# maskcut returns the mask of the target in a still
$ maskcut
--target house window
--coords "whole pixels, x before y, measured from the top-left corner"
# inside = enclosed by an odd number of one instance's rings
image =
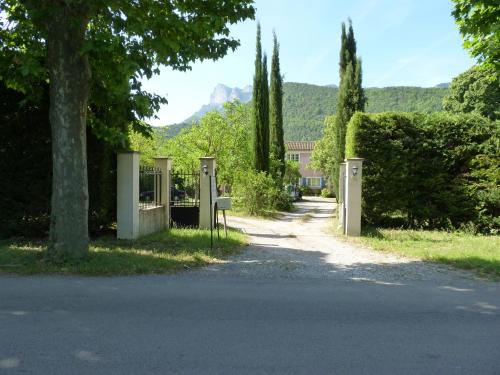
[[[290,153],[286,155],[286,160],[299,162],[300,160],[300,154],[298,153]]]
[[[306,179],[306,185],[313,188],[321,187],[321,178],[319,177],[309,177],[307,178]]]

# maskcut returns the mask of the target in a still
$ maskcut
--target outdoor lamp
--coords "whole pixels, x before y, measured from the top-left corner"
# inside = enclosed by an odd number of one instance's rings
[[[203,172],[207,177],[208,173],[208,169],[207,165],[203,165],[202,168],[203,170]]]
[[[352,169],[353,176],[356,176],[358,172],[358,168],[357,166],[353,166]]]

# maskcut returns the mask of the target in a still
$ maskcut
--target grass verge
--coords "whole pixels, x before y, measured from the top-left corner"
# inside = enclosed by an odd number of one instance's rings
[[[462,269],[475,270],[478,274],[500,280],[500,236],[484,236],[468,234],[461,232],[429,231],[394,229],[365,229],[361,237],[355,240],[376,250],[392,252],[407,256],[440,263],[449,264]]]
[[[210,251],[210,231],[193,229],[172,229],[147,236],[136,241],[120,240],[110,237],[100,238],[91,242],[89,256],[81,262],[58,265],[44,261],[44,252],[47,243],[42,242],[14,241],[0,241],[0,272],[6,272],[22,274],[38,274],[42,273],[57,274],[109,275],[123,275],[163,273],[219,262],[229,255],[238,251],[246,242],[245,234],[232,230],[228,231],[228,238],[224,237],[223,231],[221,231],[221,240],[216,239],[218,234],[214,231],[214,249]]]

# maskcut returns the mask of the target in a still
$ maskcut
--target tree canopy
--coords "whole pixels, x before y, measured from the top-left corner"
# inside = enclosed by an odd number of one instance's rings
[[[228,25],[254,16],[252,0],[211,1],[189,1],[141,0],[132,2],[127,0],[65,0],[65,4],[89,19],[85,33],[85,40],[82,52],[88,55],[92,72],[91,94],[89,101],[89,123],[97,135],[113,142],[123,142],[127,131],[122,125],[131,123],[135,130],[145,132],[149,130],[141,120],[154,116],[160,105],[166,103],[166,99],[147,92],[142,88],[141,80],[159,73],[159,65],[167,65],[173,69],[184,71],[190,69],[190,64],[197,59],[216,59],[235,49],[240,43],[230,36]],[[0,9],[6,16],[0,19],[0,78],[8,87],[39,97],[42,89],[41,84],[48,80],[46,39],[50,22],[55,11],[55,2],[41,2],[33,0],[5,0],[0,3]]]
[[[500,72],[500,6],[498,0],[453,0],[454,6],[452,13],[455,18],[464,39],[464,47],[469,50],[470,54],[477,59],[479,63],[489,67],[493,80]]]
[[[491,80],[489,77],[494,73],[492,68],[481,69],[477,65],[464,72],[453,79],[449,89],[449,93],[443,100],[443,106],[445,110],[454,113],[477,113],[493,120],[500,119],[500,80]]]

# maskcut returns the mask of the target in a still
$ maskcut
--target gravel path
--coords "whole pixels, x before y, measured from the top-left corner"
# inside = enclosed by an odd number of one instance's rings
[[[296,204],[297,212],[284,214],[277,220],[267,220],[252,218],[228,217],[228,225],[242,229],[250,238],[250,245],[240,254],[232,257],[227,262],[210,266],[200,271],[203,275],[210,274],[233,275],[264,278],[320,278],[369,281],[379,283],[397,283],[412,280],[432,280],[441,282],[463,280],[474,281],[474,276],[471,272],[452,269],[447,266],[429,263],[372,250],[348,243],[333,235],[332,217],[336,206],[332,199],[309,198]]]

